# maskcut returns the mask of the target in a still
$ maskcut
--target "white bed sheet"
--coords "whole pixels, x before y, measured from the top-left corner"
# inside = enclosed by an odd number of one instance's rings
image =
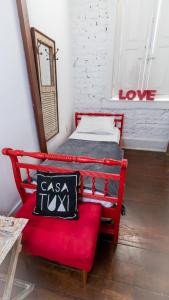
[[[113,134],[105,134],[83,133],[79,133],[75,130],[71,136],[68,138],[73,139],[85,140],[96,141],[106,141],[115,142],[119,144],[120,138],[120,130],[116,127],[114,127],[114,131]]]
[[[103,207],[109,208],[113,206],[114,205],[110,202],[109,202],[102,200],[95,199],[82,197],[81,200],[82,202],[97,203],[101,204]],[[83,193],[84,192],[91,194],[92,194],[92,191],[88,189],[84,189]],[[96,191],[95,194],[96,195],[102,195],[102,196],[105,194]]]

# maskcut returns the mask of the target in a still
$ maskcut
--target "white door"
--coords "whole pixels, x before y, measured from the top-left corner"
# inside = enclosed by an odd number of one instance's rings
[[[114,58],[113,83],[113,92],[114,96],[118,94],[119,89],[123,89],[125,91],[130,89],[134,90],[143,88],[143,80],[145,72],[147,61],[146,59],[148,54],[148,43],[149,39],[152,29],[153,17],[155,13],[155,6],[158,0],[118,0],[118,22],[120,23],[117,27],[117,38],[115,39],[116,45],[114,53],[115,53]]]
[[[152,89],[157,90],[158,97],[166,98],[169,93],[169,24],[168,26],[169,18],[169,0],[158,0],[158,6],[155,25],[154,26],[154,34],[152,38],[151,45],[150,54],[147,61],[147,75],[145,81],[144,87],[147,89]]]

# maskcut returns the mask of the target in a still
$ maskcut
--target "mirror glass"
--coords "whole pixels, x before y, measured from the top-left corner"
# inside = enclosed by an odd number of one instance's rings
[[[39,60],[41,76],[41,85],[43,86],[47,86],[52,85],[51,78],[51,71],[50,54],[50,47],[44,44],[39,42],[38,49],[39,47]]]

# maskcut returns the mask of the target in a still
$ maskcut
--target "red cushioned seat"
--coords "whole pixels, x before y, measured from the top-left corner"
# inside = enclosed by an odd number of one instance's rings
[[[79,220],[70,220],[32,215],[32,212],[35,206],[36,193],[28,195],[28,199],[17,213],[16,217],[28,218],[29,221],[23,232],[23,248],[29,253],[35,256],[40,256],[53,261],[89,272],[91,270],[93,262],[100,223],[101,213],[101,204],[85,203],[79,203]]]

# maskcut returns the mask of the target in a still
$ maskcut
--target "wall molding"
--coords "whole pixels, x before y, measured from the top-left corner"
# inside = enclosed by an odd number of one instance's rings
[[[167,144],[166,140],[155,140],[145,139],[123,138],[123,148],[126,149],[133,149],[138,150],[151,151],[162,152],[166,152],[167,150]]]
[[[22,204],[22,201],[19,199],[13,208],[11,209],[7,215],[8,216],[13,216],[15,213],[19,208]]]
[[[155,101],[138,101],[120,100],[116,100],[110,99],[108,100],[103,100],[105,105],[109,100],[111,102],[112,108],[123,109],[137,109],[135,108],[142,109],[152,109],[150,110],[159,109],[169,109],[169,101],[161,101],[163,100]]]

